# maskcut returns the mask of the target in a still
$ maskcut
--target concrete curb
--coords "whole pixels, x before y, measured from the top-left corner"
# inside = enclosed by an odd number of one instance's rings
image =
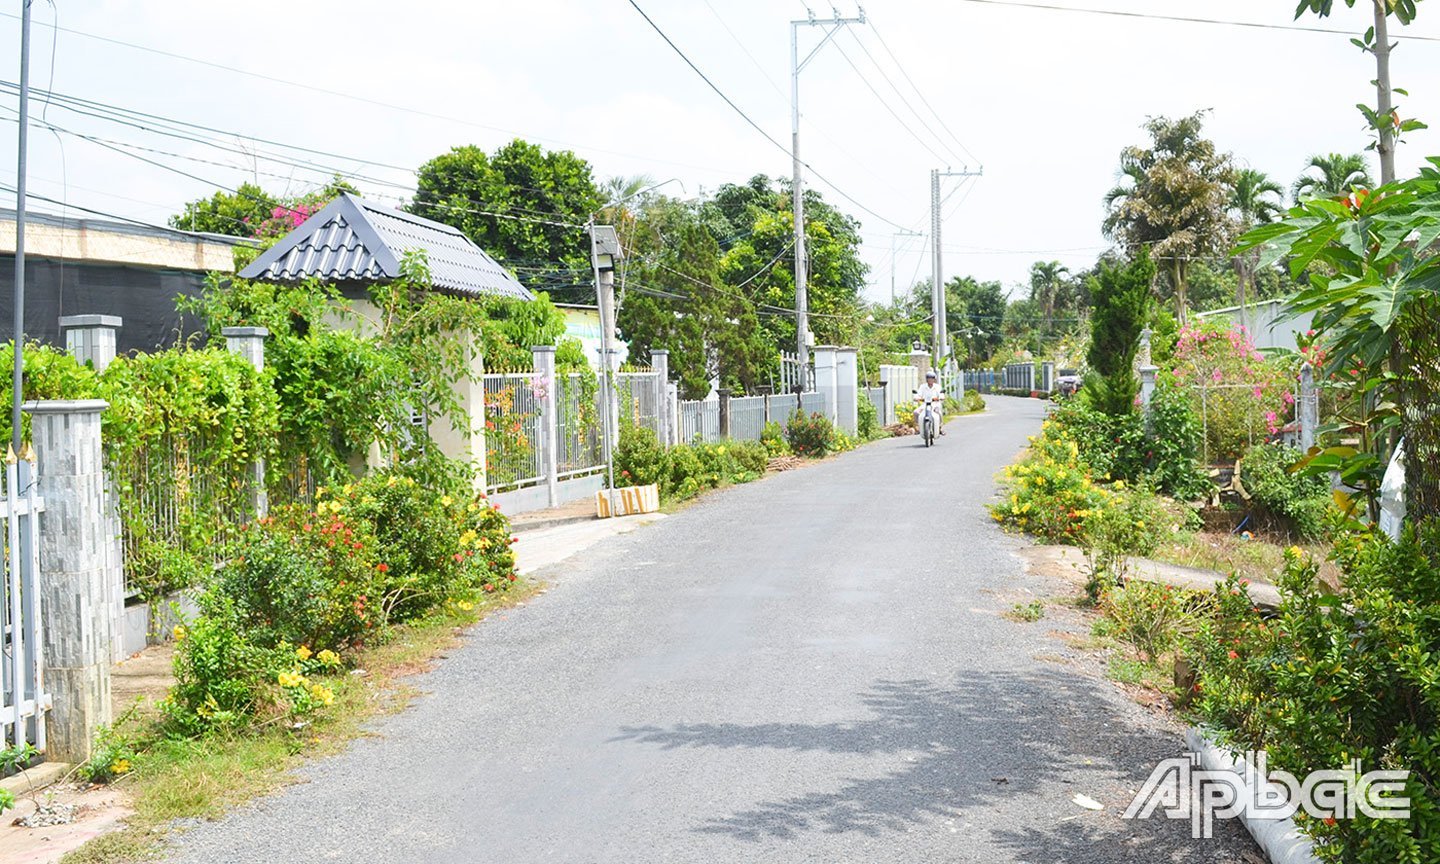
[[[48,786],[62,779],[74,766],[67,762],[44,762],[22,773],[0,780],[0,788],[10,792],[19,797]]]
[[[1276,819],[1251,819],[1247,813],[1241,813],[1241,820],[1255,841],[1273,864],[1321,864],[1315,855],[1312,841],[1300,832],[1294,820],[1288,817]],[[1186,732],[1186,742],[1189,749],[1198,754],[1203,768],[1210,771],[1227,771],[1239,774],[1250,801],[1257,800],[1255,789],[1262,785],[1268,795],[1283,796],[1283,790],[1258,775],[1255,769],[1216,745],[1197,728],[1193,727]]]
[[[538,519],[517,523],[512,522],[511,527],[512,534],[521,534],[533,531],[547,529],[565,525],[596,521],[597,517],[593,515],[558,517],[546,519]]]

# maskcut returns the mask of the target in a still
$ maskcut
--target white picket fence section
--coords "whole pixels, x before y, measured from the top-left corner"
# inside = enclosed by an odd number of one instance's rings
[[[33,462],[10,458],[6,464],[4,498],[0,502],[0,518],[5,521],[7,553],[4,558],[4,578],[0,580],[0,621],[4,622],[0,636],[0,694],[0,749],[28,743],[43,752],[47,747],[45,715],[52,705],[44,683],[41,595],[36,577],[39,570],[38,545],[38,514],[44,510],[44,504],[37,494]]]

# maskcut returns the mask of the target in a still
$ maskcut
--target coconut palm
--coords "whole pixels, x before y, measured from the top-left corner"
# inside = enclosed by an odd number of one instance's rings
[[[1069,274],[1068,268],[1057,261],[1035,262],[1030,269],[1031,296],[1041,305],[1043,320],[1043,334],[1050,331],[1057,298],[1064,282],[1064,277]]]
[[[1303,198],[1333,198],[1351,194],[1356,187],[1369,187],[1373,184],[1369,174],[1367,161],[1363,155],[1331,153],[1327,155],[1314,155],[1292,186],[1292,195],[1297,202]],[[1312,173],[1312,169],[1317,170],[1319,175]]]
[[[1255,225],[1270,222],[1283,211],[1284,190],[1263,172],[1248,168],[1237,170],[1229,201],[1229,211],[1238,223],[1241,231],[1247,230]],[[1238,277],[1237,282],[1236,303],[1243,307],[1246,301],[1246,287],[1248,282],[1253,292],[1255,274],[1260,253],[1256,251],[1236,257],[1234,262]]]

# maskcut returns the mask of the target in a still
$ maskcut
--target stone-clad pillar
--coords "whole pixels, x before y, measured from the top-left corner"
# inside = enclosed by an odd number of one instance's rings
[[[89,362],[96,372],[103,372],[114,359],[117,352],[117,332],[124,320],[116,315],[93,315],[60,316],[58,323],[64,338],[67,352],[82,364]]]
[[[258,373],[264,369],[264,343],[269,334],[268,329],[261,327],[224,327],[222,332],[230,352],[239,355],[248,361]],[[268,515],[268,493],[266,487],[266,467],[264,459],[257,459],[250,467],[250,485],[249,505],[256,518],[262,518]]]
[[[110,667],[114,610],[106,607],[113,601],[106,585],[105,484],[102,468],[101,413],[109,404],[102,400],[28,401],[23,407],[30,415],[39,492],[46,506],[40,517],[38,550],[40,594],[45,615],[42,645],[46,686],[54,700],[47,718],[47,758],[76,763],[89,759],[94,729],[111,722]]]

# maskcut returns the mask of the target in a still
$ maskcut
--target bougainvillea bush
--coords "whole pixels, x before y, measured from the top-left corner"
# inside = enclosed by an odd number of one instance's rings
[[[1173,366],[1167,374],[1171,382],[1188,391],[1192,410],[1201,420],[1204,434],[1203,456],[1212,464],[1233,462],[1250,444],[1262,442],[1290,422],[1294,413],[1295,377],[1286,359],[1268,359],[1258,351],[1245,328],[1230,328],[1227,321],[1209,320],[1181,329],[1173,353]]]

